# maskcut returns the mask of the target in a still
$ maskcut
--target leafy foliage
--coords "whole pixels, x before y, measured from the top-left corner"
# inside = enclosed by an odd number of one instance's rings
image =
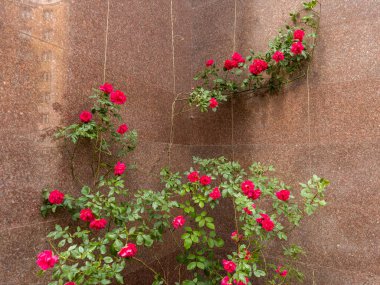
[[[231,69],[224,67],[218,67],[216,64],[208,65],[193,78],[198,84],[190,94],[188,100],[190,105],[198,107],[203,112],[208,111],[209,108],[216,112],[217,108],[210,105],[210,101],[213,97],[220,103],[226,101],[229,97],[241,94],[251,94],[261,90],[268,91],[272,93],[276,93],[280,91],[284,85],[304,75],[303,69],[308,61],[310,61],[315,46],[314,42],[317,35],[319,15],[314,9],[317,4],[316,0],[303,3],[303,9],[299,11],[290,13],[292,25],[287,25],[279,30],[278,34],[269,44],[269,49],[264,53],[256,53],[251,49],[249,55],[244,58],[244,62],[240,63]],[[294,38],[294,32],[301,29],[308,34],[301,41],[305,49],[297,55],[292,52],[292,44],[296,42]],[[264,60],[268,65],[265,71],[258,74],[252,74],[248,71],[252,62],[257,59]],[[284,58],[277,62],[273,57],[276,52],[281,52]]]

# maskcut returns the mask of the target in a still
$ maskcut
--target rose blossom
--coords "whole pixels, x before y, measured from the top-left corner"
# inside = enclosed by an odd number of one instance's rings
[[[233,284],[229,282],[229,278],[230,277],[226,276],[221,280],[221,283],[219,284],[224,285],[231,285]]]
[[[125,124],[123,124],[119,126],[117,130],[117,133],[122,134],[126,133],[128,130],[128,126]]]
[[[91,121],[92,119],[92,113],[88,111],[85,110],[81,112],[80,116],[80,120],[85,123],[87,123]]]
[[[224,64],[224,68],[227,70],[230,70],[234,68],[238,67],[238,62],[237,62],[233,60],[227,59]]]
[[[244,259],[247,260],[251,259],[251,255],[250,251],[246,250],[244,251],[246,251],[246,255],[245,255]]]
[[[261,190],[259,189],[254,189],[255,186],[252,181],[248,180],[246,180],[241,184],[241,188],[243,192],[247,197],[252,199],[255,200],[259,198],[261,194]]]
[[[260,212],[261,218],[256,219],[257,222],[261,225],[264,230],[268,231],[268,232],[273,230],[274,226],[274,224],[273,222],[267,214],[261,213]]]
[[[107,223],[107,220],[105,219],[95,219],[92,221],[91,222],[89,226],[91,229],[95,229],[97,230],[104,229]]]
[[[299,40],[301,43],[304,37],[305,33],[303,30],[295,30],[293,35],[293,39],[295,40]]]
[[[110,93],[113,91],[113,86],[109,83],[105,82],[103,85],[99,86],[99,89],[105,93],[109,94]]]
[[[250,208],[246,207],[242,209],[244,210],[244,211],[247,215],[251,215],[254,213],[250,210],[248,209]]]
[[[180,228],[181,227],[185,224],[186,221],[184,217],[182,216],[178,216],[174,218],[172,222],[173,227],[176,229]]]
[[[231,58],[232,60],[237,62],[238,63],[244,63],[245,61],[245,60],[242,56],[242,55],[236,52],[234,52]]]
[[[247,197],[253,199],[251,200],[255,200],[259,198],[260,198],[261,194],[261,190],[260,189],[256,189],[252,191],[247,195]]]
[[[189,182],[194,183],[198,181],[199,179],[199,175],[197,171],[192,171],[194,172],[189,173],[187,179],[188,177]]]
[[[82,209],[80,212],[80,219],[86,222],[90,222],[94,220],[95,218],[95,217],[91,209],[87,208],[86,209]]]
[[[286,276],[288,272],[286,271],[288,270],[282,270],[281,272],[281,268],[284,266],[281,265],[279,266],[278,266],[276,270],[275,269],[276,273],[277,273],[281,276],[284,277]]]
[[[209,196],[212,200],[216,200],[220,198],[221,196],[221,195],[220,191],[218,187],[214,188],[212,192],[209,195]]]
[[[234,285],[247,285],[249,281],[250,280],[246,277],[245,279],[247,280],[245,282],[238,280],[239,281],[235,280],[234,281]]]
[[[231,233],[231,239],[236,242],[237,242],[243,239],[243,235],[241,234],[239,234],[235,231]]]
[[[247,196],[249,192],[253,191],[255,187],[254,183],[252,181],[248,180],[247,180],[243,182],[242,181],[241,188],[242,190],[245,195]]]
[[[257,75],[264,71],[268,68],[268,65],[266,61],[259,59],[254,59],[252,64],[249,66],[249,70],[252,74]]]
[[[236,264],[232,261],[227,260],[223,260],[222,265],[223,263],[224,270],[225,270],[230,273],[234,272],[236,269]]]
[[[206,67],[209,67],[213,65],[214,64],[214,60],[212,59],[210,59],[206,61]]]
[[[114,167],[114,174],[115,176],[119,176],[123,174],[126,168],[125,164],[121,162],[117,162],[117,163]]]
[[[122,248],[121,249],[118,253],[119,256],[125,258],[130,258],[136,255],[137,253],[137,249],[136,245],[132,243],[128,243],[127,245]]]
[[[53,268],[55,264],[58,260],[58,256],[54,256],[52,251],[50,250],[44,250],[44,251],[38,254],[36,262],[39,267],[44,271],[50,268]]]
[[[126,98],[125,94],[121,91],[120,90],[116,90],[116,91],[111,92],[110,97],[111,102],[115,104],[119,104],[120,105],[125,103],[126,102]]]
[[[204,186],[206,186],[210,184],[211,182],[211,177],[209,176],[205,175],[200,178],[200,183]]]
[[[273,54],[272,59],[275,60],[277,63],[283,60],[285,59],[283,58],[285,58],[283,53],[281,51],[277,51]]]
[[[215,98],[211,98],[209,101],[209,107],[212,108],[216,108],[218,106],[218,102]]]
[[[74,282],[68,282],[63,285],[76,285],[76,283]]]
[[[291,51],[294,55],[301,54],[304,49],[304,47],[302,43],[303,42],[294,42],[291,47]]]
[[[62,204],[64,200],[64,194],[58,190],[57,191],[56,189],[51,192],[50,193],[48,199],[51,204]]]
[[[281,190],[275,193],[278,199],[283,201],[287,201],[288,200],[290,195],[290,191],[285,189]]]

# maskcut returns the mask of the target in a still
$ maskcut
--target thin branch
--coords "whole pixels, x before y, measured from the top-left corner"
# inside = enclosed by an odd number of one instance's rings
[[[157,275],[159,276],[158,272],[153,269],[153,268],[148,265],[142,260],[138,258],[134,257],[132,257],[132,259],[137,261],[142,264],[142,265],[148,269],[157,276]],[[168,285],[170,284],[166,281],[168,280],[163,279],[164,284]]]

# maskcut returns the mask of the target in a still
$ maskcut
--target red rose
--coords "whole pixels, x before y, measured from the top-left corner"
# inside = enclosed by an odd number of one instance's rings
[[[82,209],[80,212],[80,219],[86,222],[90,222],[94,220],[95,218],[95,217],[91,209],[87,208],[88,209]]]
[[[261,213],[260,212],[261,218],[256,219],[257,222],[261,225],[264,230],[268,231],[272,231],[274,227],[274,223],[273,222],[267,214]]]
[[[99,86],[99,89],[105,93],[109,94],[110,93],[113,91],[113,86],[109,83],[105,82],[107,83],[102,84],[104,85]]]
[[[176,229],[180,228],[181,227],[185,224],[186,221],[184,217],[182,216],[178,216],[174,218],[172,222],[173,227]]]
[[[268,65],[266,61],[259,59],[254,59],[253,63],[249,66],[249,70],[252,74],[257,75],[264,71],[268,68]]]
[[[276,273],[277,273],[281,276],[284,277],[286,276],[288,272],[286,271],[288,270],[281,270],[282,266],[281,264],[280,266],[278,266],[276,270],[275,269]]]
[[[273,230],[274,228],[274,224],[272,220],[268,219],[264,219],[261,224],[261,225],[264,230],[268,231],[268,232]]]
[[[246,281],[245,282],[238,280],[240,281],[234,280],[234,285],[247,285],[249,282],[249,280],[246,276]]]
[[[204,186],[206,186],[210,184],[211,182],[211,177],[209,176],[205,175],[200,178],[200,183]]]
[[[137,249],[136,245],[132,243],[128,243],[126,246],[121,249],[118,253],[119,256],[125,258],[130,258],[136,255],[137,253]]]
[[[252,181],[248,180],[246,180],[241,184],[241,188],[243,192],[247,197],[252,199],[255,200],[259,198],[261,194],[261,190],[259,189],[254,189],[255,186]]]
[[[293,39],[295,40],[299,40],[300,42],[303,41],[303,40],[305,33],[303,30],[295,30],[293,35]]]
[[[192,173],[188,174],[188,178],[189,182],[194,183],[198,181],[199,179],[199,175],[197,171],[193,171],[195,172],[190,172]]]
[[[251,259],[251,255],[250,251],[246,250],[245,249],[246,254],[244,258],[246,260],[250,260]]]
[[[284,190],[281,190],[277,192],[276,191],[276,195],[279,200],[286,201],[288,200],[290,195],[290,191],[288,190],[282,189]]]
[[[107,220],[105,219],[93,219],[95,220],[91,221],[89,227],[92,229],[101,230],[99,229],[104,229],[107,223]]]
[[[255,187],[254,183],[252,181],[248,180],[247,180],[243,182],[242,181],[241,188],[242,190],[245,195],[247,196],[249,192],[253,191]]]
[[[128,126],[125,124],[123,124],[119,126],[117,130],[117,133],[122,134],[126,133],[128,130]]]
[[[261,190],[260,189],[256,189],[252,191],[247,196],[247,197],[253,199],[251,200],[255,200],[259,198],[260,198],[261,194]]]
[[[233,61],[235,61],[239,63],[244,63],[245,61],[245,60],[242,56],[242,55],[236,52],[234,52],[231,58],[232,58]]]
[[[220,191],[218,187],[214,188],[212,192],[209,195],[209,196],[212,200],[216,200],[220,198],[221,196],[221,195]]]
[[[302,43],[303,42],[294,42],[291,47],[291,51],[294,55],[301,54],[304,49],[304,47]]]
[[[231,233],[231,239],[236,242],[238,242],[243,239],[243,235],[241,234],[239,234],[235,231]]]
[[[218,106],[218,102],[215,98],[211,98],[209,101],[209,107],[212,108],[216,108]]]
[[[119,176],[123,174],[126,168],[125,164],[121,162],[117,162],[117,163],[114,167],[114,174],[115,176]]]
[[[64,200],[64,194],[58,190],[57,191],[56,189],[51,192],[50,193],[48,199],[51,204],[62,204]]]
[[[213,65],[214,64],[214,60],[212,59],[210,59],[206,61],[206,67],[209,67]]]
[[[232,261],[227,260],[223,260],[222,265],[223,263],[224,270],[225,270],[230,273],[234,272],[236,269],[236,264]]]
[[[82,111],[80,115],[80,120],[85,123],[87,123],[91,121],[92,119],[92,113],[88,111]]]
[[[248,209],[250,208],[246,207],[242,209],[244,210],[244,212],[249,215],[252,215],[254,213],[250,210]]]
[[[281,51],[277,51],[273,54],[272,59],[275,60],[277,63],[283,60],[285,59],[283,58],[285,58],[283,53]]]
[[[76,285],[76,283],[74,282],[68,282],[63,285]]]
[[[233,60],[227,59],[224,64],[224,69],[226,70],[230,70],[234,68],[238,67],[238,62]]]
[[[125,94],[121,91],[120,90],[116,90],[116,91],[111,92],[110,97],[111,102],[115,103],[113,104],[118,104],[120,105],[125,103],[126,102],[126,98]]]
[[[229,278],[230,277],[226,276],[221,280],[221,283],[219,284],[224,285],[231,285],[233,284],[229,282]]]
[[[38,254],[36,262],[39,267],[44,271],[50,268],[53,268],[56,263],[58,260],[58,256],[54,256],[52,251],[50,250],[44,250],[44,251]]]

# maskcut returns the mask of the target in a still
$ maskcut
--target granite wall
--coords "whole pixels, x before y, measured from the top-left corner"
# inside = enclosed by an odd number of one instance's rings
[[[200,114],[196,109],[188,112],[182,101],[175,106],[173,145],[170,143],[172,102],[177,96],[184,97],[191,88],[193,74],[211,57],[220,62],[235,50],[244,54],[250,48],[264,52],[268,41],[288,18],[288,13],[300,4],[300,0],[107,0],[0,0],[0,31],[3,36],[0,45],[1,150],[0,157],[0,285],[47,284],[46,280],[36,278],[35,254],[47,247],[45,236],[57,222],[67,223],[67,216],[59,215],[46,220],[39,217],[40,191],[42,187],[56,187],[67,193],[77,193],[78,187],[71,181],[67,150],[49,137],[57,126],[75,121],[80,111],[88,106],[85,100],[92,89],[107,80],[126,92],[128,97],[124,117],[130,127],[138,130],[140,137],[139,147],[129,160],[137,162],[139,168],[127,175],[131,187],[158,187],[157,174],[161,166],[169,164],[168,150],[171,144],[171,166],[181,170],[188,166],[193,155],[208,157],[221,155],[238,160],[245,166],[254,160],[275,165],[281,177],[294,184],[307,179],[313,172],[333,181],[328,195],[329,205],[305,223],[302,231],[296,231],[291,238],[307,248],[308,256],[299,264],[310,276],[305,283],[324,285],[379,284],[380,280],[378,192],[379,188],[379,64],[379,2],[375,0],[323,0],[320,36],[309,78],[309,90],[304,79],[289,85],[283,95],[271,97],[238,98],[231,103],[224,104],[217,113]],[[128,275],[127,284],[145,284],[150,274],[132,267],[133,274]],[[155,249],[167,269],[173,264],[167,261],[175,254],[170,246]],[[228,233],[230,226],[223,212],[218,217]]]

